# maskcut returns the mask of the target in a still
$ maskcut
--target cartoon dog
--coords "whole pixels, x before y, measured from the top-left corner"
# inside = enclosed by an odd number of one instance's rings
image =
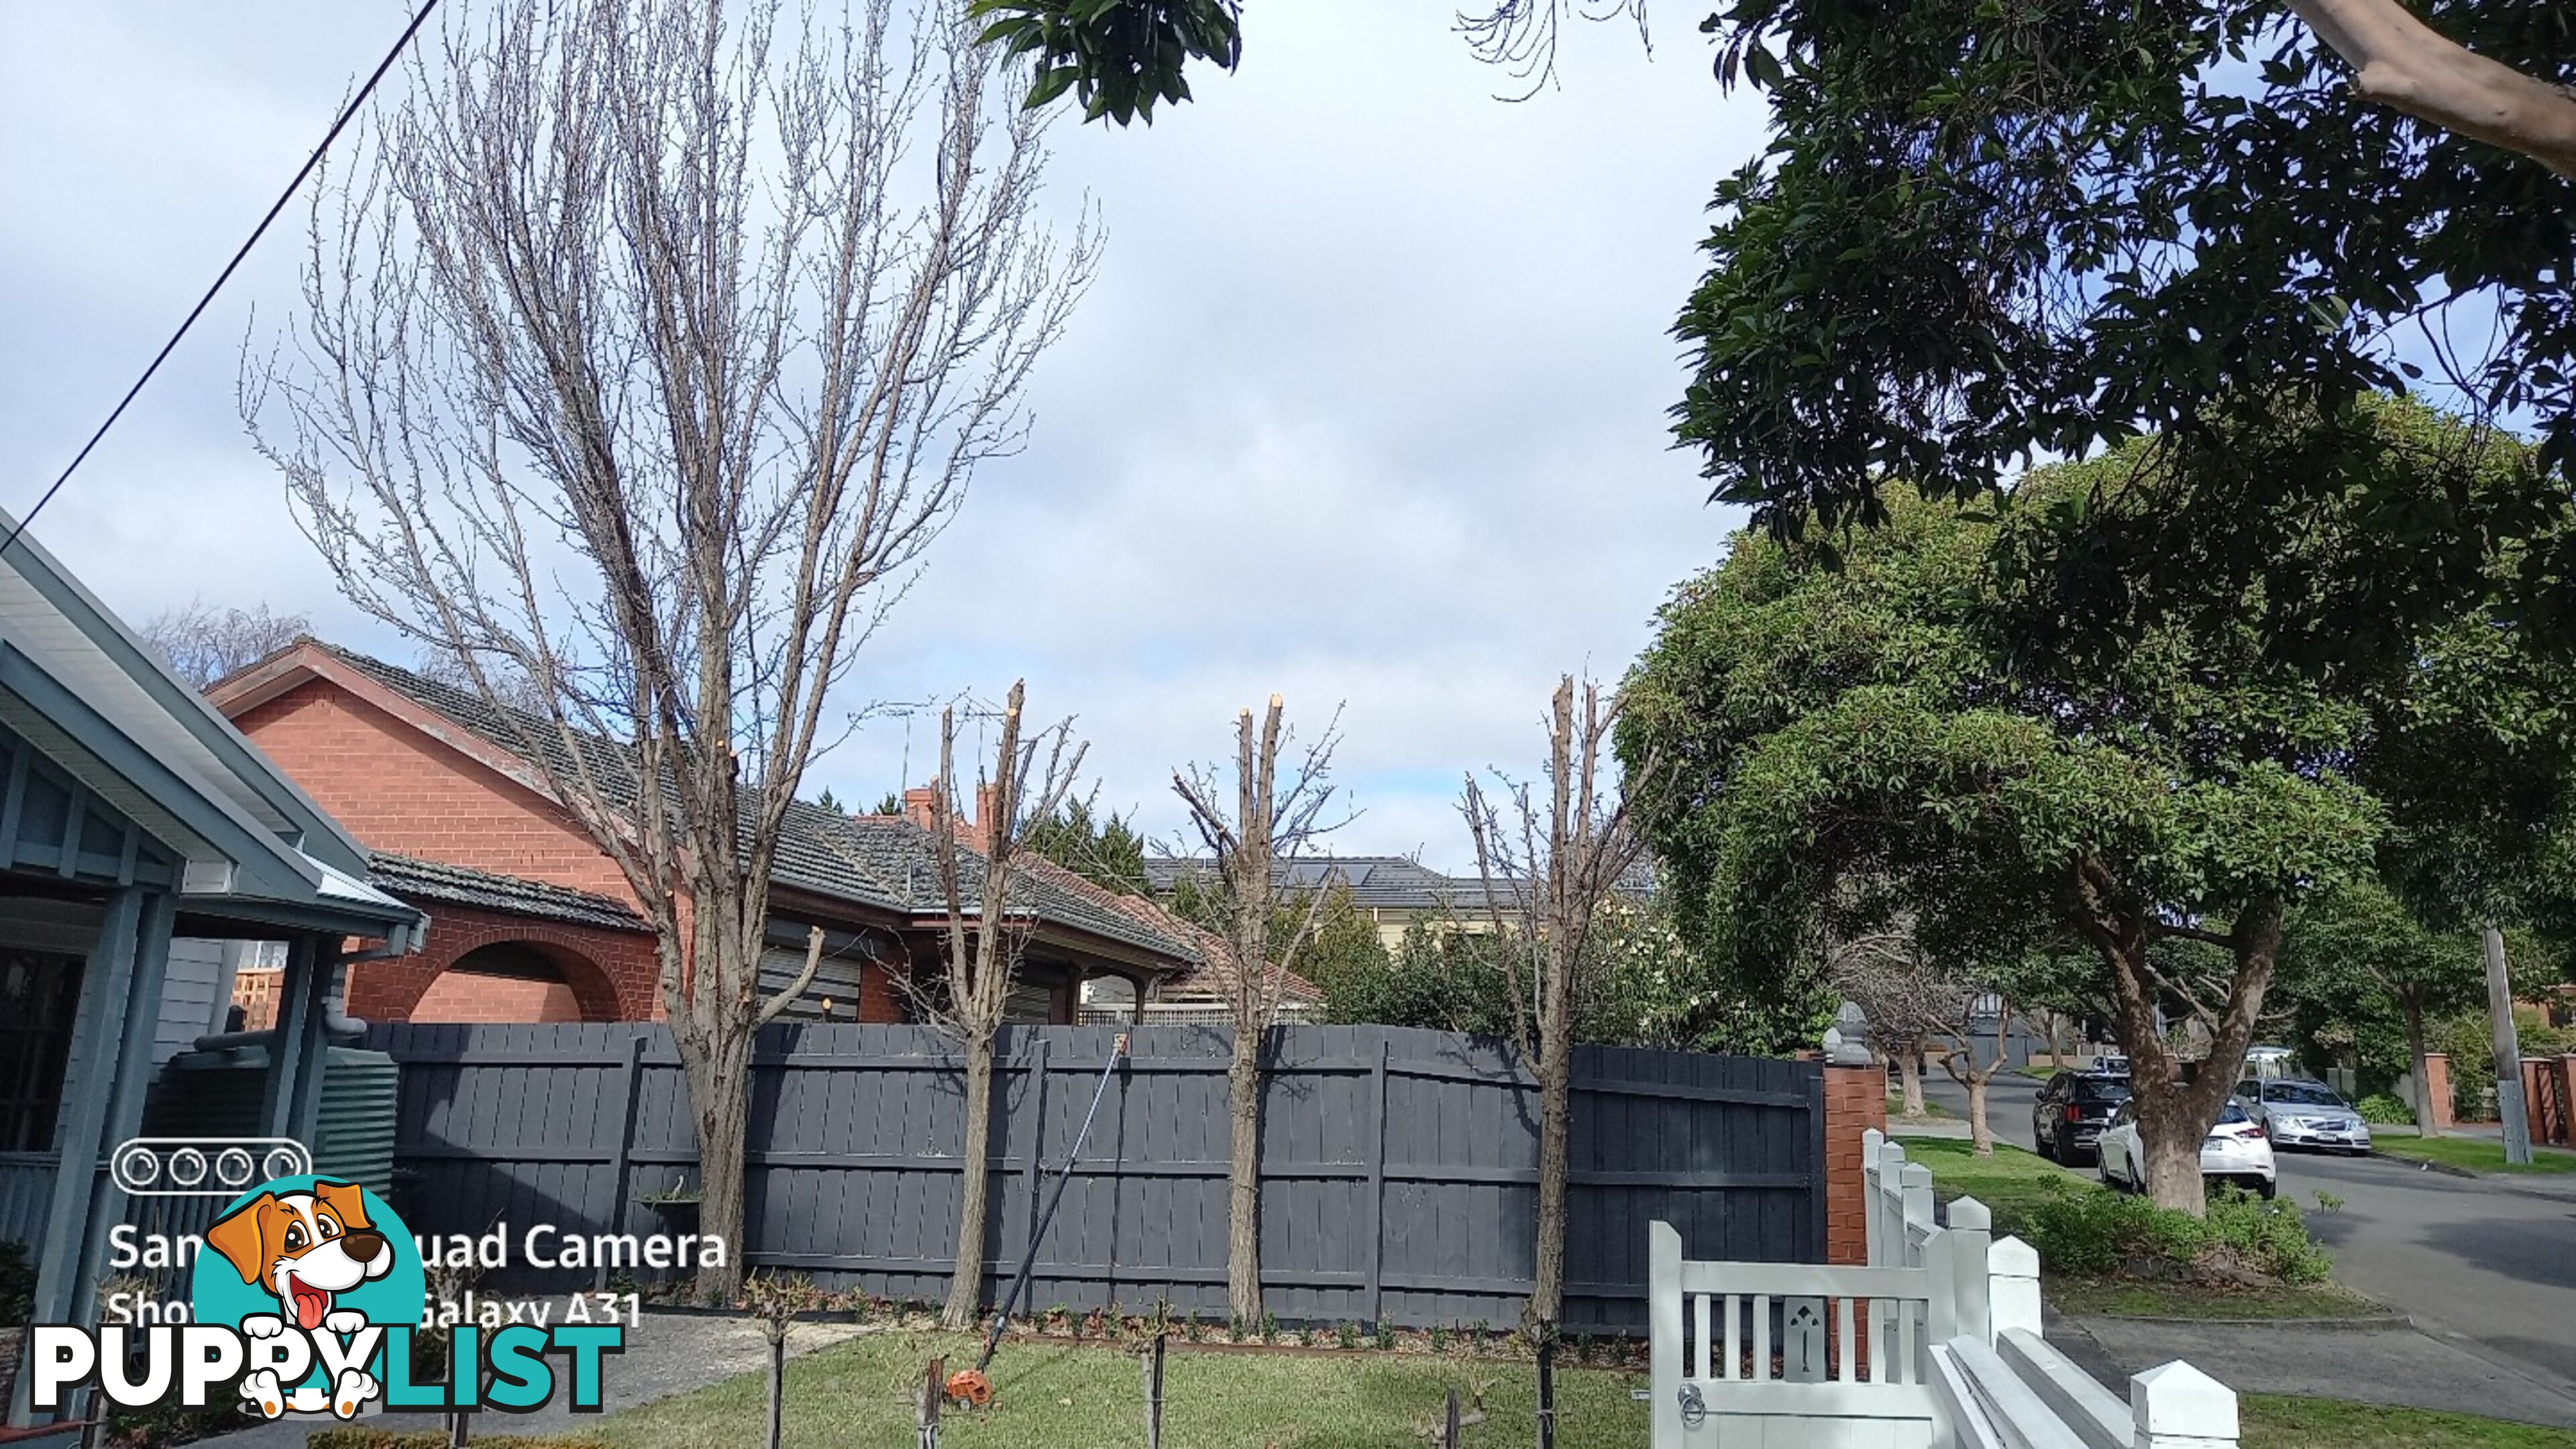
[[[396,1258],[391,1244],[368,1224],[360,1188],[354,1184],[317,1180],[310,1192],[262,1193],[209,1227],[204,1241],[233,1265],[245,1282],[276,1296],[284,1317],[253,1313],[242,1320],[241,1332],[254,1339],[276,1337],[291,1323],[308,1333],[319,1328],[345,1337],[368,1327],[363,1314],[334,1308],[336,1296],[390,1272]],[[342,1370],[328,1392],[318,1387],[284,1390],[273,1370],[260,1369],[244,1377],[238,1392],[247,1405],[271,1420],[289,1409],[307,1414],[328,1408],[344,1420],[382,1391],[373,1376],[355,1367]]]

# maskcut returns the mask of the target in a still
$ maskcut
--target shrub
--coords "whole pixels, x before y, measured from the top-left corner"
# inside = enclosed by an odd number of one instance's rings
[[[2146,1198],[2056,1184],[2024,1214],[2021,1232],[2051,1270],[2079,1277],[2128,1276],[2217,1282],[2310,1284],[2325,1281],[2331,1270],[2331,1257],[2313,1242],[2296,1207],[2287,1201],[2266,1201],[2232,1188],[2212,1195],[2205,1219],[2157,1206]]]
[[[2356,1110],[2365,1122],[2376,1124],[2409,1125],[2415,1123],[2415,1112],[2405,1101],[2385,1092],[2367,1095],[2358,1102]]]

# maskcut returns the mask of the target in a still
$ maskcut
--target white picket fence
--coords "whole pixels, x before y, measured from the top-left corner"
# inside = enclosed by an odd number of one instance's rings
[[[2235,1394],[2184,1362],[2168,1363],[2133,1377],[2126,1405],[2043,1340],[2037,1253],[2019,1238],[1993,1238],[1989,1210],[1971,1198],[1952,1202],[1946,1224],[1936,1223],[1931,1172],[1873,1129],[1863,1138],[1868,1262],[1857,1267],[1686,1260],[1679,1234],[1666,1222],[1649,1226],[1653,1449],[2100,1449],[2229,1449],[2238,1442]]]

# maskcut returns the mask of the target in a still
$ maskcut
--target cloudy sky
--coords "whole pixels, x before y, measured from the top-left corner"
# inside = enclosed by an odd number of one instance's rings
[[[1668,450],[1664,411],[1681,386],[1669,321],[1692,281],[1709,187],[1759,143],[1759,108],[1717,93],[1692,5],[1660,6],[1651,59],[1622,25],[1573,33],[1560,88],[1515,106],[1451,32],[1448,0],[1255,0],[1242,72],[1200,78],[1200,102],[1128,132],[1058,126],[1050,195],[1065,217],[1088,196],[1110,231],[1100,278],[1032,386],[1035,431],[1025,454],[988,467],[924,579],[862,665],[852,701],[998,693],[1024,674],[1035,713],[1078,715],[1105,803],[1172,832],[1171,766],[1228,750],[1232,712],[1277,690],[1310,727],[1343,707],[1338,778],[1360,813],[1335,848],[1466,862],[1454,801],[1464,768],[1533,763],[1546,690],[1562,670],[1616,675],[1647,638],[1651,611],[1674,581],[1715,558],[1734,517],[1704,505],[1692,458]],[[406,18],[398,0],[0,4],[0,505],[23,513],[184,313]],[[307,613],[328,638],[405,655],[337,597],[234,410],[235,351],[291,313],[295,234],[279,230],[40,522],[37,533],[111,605],[136,621],[194,599]],[[855,801],[928,773],[929,729],[885,720],[820,764],[813,781]],[[969,574],[969,549],[1002,563],[1003,589]]]

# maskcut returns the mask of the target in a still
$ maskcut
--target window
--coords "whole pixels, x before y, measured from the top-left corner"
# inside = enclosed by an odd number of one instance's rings
[[[24,951],[0,952],[0,1152],[52,1151],[83,967],[79,957]]]
[[[2263,1088],[2263,1100],[2267,1102],[2318,1107],[2342,1107],[2346,1105],[2338,1095],[2323,1085],[2305,1082],[2273,1082]]]

